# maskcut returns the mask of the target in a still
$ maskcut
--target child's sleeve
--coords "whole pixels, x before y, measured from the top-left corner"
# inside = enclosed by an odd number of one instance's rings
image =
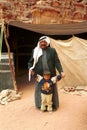
[[[54,85],[57,81],[57,76],[55,76],[51,78],[51,80],[53,83]]]
[[[40,82],[43,77],[41,75],[37,74],[36,80],[38,81],[36,82]]]
[[[61,80],[61,75],[59,75],[52,77],[51,80],[53,83],[54,85],[57,81]]]

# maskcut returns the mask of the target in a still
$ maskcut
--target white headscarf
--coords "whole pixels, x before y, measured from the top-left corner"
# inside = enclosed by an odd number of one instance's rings
[[[40,38],[37,44],[37,47],[34,48],[34,52],[33,55],[34,61],[33,65],[29,70],[29,82],[31,79],[31,75],[30,70],[34,69],[35,66],[38,61],[38,59],[42,54],[42,49],[40,47],[40,42],[44,40],[47,42],[47,46],[51,45],[50,44],[50,40],[49,37],[45,36],[44,36],[40,37]]]

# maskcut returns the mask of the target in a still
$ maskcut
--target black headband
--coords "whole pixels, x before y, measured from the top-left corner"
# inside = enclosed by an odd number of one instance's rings
[[[41,38],[40,37],[39,42],[43,40],[44,39],[46,39],[46,36],[45,36]]]

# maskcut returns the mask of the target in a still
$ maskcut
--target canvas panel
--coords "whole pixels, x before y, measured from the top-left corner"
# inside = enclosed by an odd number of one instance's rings
[[[60,81],[60,86],[62,87],[66,86],[70,86],[75,87],[83,85],[86,86],[87,84],[87,40],[86,40],[73,36],[73,37],[67,40],[55,40],[51,38],[50,37],[51,41],[51,47],[55,48],[61,61],[65,74],[66,72],[66,77]]]

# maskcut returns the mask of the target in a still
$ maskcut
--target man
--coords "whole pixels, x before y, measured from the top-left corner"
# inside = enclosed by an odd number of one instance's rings
[[[56,75],[56,68],[57,70],[61,75],[62,79],[65,75],[65,73],[64,73],[59,59],[57,53],[55,49],[50,47],[50,41],[49,37],[45,36],[44,36],[40,38],[37,45],[33,51],[33,53],[30,59],[28,64],[29,74],[29,82],[31,78],[32,75],[33,77],[34,73],[36,73],[42,76],[43,76],[43,72],[46,70],[50,72],[51,73],[51,77],[57,76]],[[40,90],[37,86],[35,89],[35,103],[36,107],[40,109],[41,105],[41,95]],[[55,86],[53,92],[53,109],[57,109],[59,105],[59,102],[57,89],[56,84],[54,84]]]

